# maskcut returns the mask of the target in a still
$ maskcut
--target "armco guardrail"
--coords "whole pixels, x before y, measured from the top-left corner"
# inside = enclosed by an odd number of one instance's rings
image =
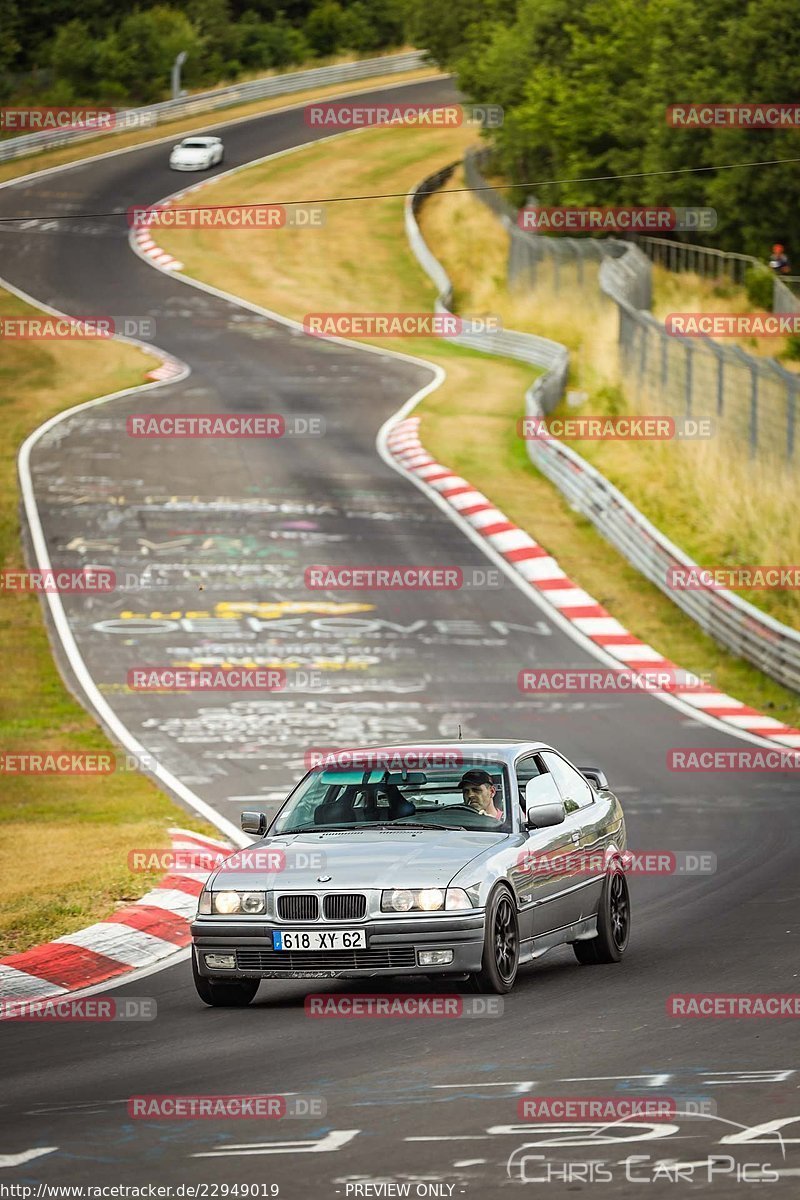
[[[619,315],[620,368],[624,382],[640,409],[690,418],[709,420],[732,453],[747,452],[772,468],[784,463],[792,470],[798,463],[797,423],[800,406],[800,377],[771,358],[749,354],[737,346],[710,338],[671,335],[649,310],[652,297],[652,260],[658,252],[662,266],[684,269],[700,258],[737,280],[748,264],[764,267],[756,258],[698,247],[684,247],[679,258],[675,243],[665,241],[657,253],[658,239],[636,237],[636,243],[617,239],[551,237],[518,228],[516,210],[498,196],[488,206],[502,219],[510,238],[508,272],[510,285],[535,286],[544,281],[555,291],[598,286],[616,304]],[[472,188],[486,188],[480,168],[488,152],[484,150],[465,159],[466,180]],[[773,284],[773,304],[776,311],[797,312],[797,304],[785,284],[776,277]],[[484,201],[493,194],[480,189],[475,193]]]
[[[0,161],[5,161],[130,128],[145,127],[263,99],[301,91],[323,85],[351,82],[374,76],[397,74],[425,66],[425,51],[414,51],[261,78],[255,80],[144,107],[118,110],[115,128],[70,128],[40,131],[0,141]]]
[[[537,411],[550,412],[559,401],[566,383],[569,365],[569,356],[565,347],[549,339],[511,331],[502,331],[488,334],[460,334],[450,339],[458,344],[499,356],[507,356],[543,368],[545,373],[535,379],[527,394]],[[438,289],[434,310],[438,313],[451,313],[452,285],[445,270],[428,248],[415,217],[426,196],[440,188],[450,177],[459,164],[454,163],[427,178],[407,197],[405,213],[406,232],[413,252]]]
[[[749,661],[783,685],[800,692],[800,633],[768,616],[733,593],[725,589],[676,590],[667,583],[672,568],[697,568],[697,564],[644,517],[625,496],[577,453],[555,439],[526,441],[529,458],[624,557],[720,644]],[[510,331],[487,338],[453,339],[465,344],[545,367],[546,371],[525,394],[525,415],[538,418],[553,409],[565,387],[568,363],[566,347],[534,335]],[[406,227],[410,243],[417,259],[438,288],[437,311],[449,311],[453,288],[445,270],[424,241],[416,216],[427,195],[441,187],[454,172],[456,163],[424,181],[407,200]],[[492,192],[478,192],[495,214],[507,218]]]

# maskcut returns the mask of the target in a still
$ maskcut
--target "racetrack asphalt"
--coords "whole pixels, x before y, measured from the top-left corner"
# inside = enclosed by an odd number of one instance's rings
[[[634,929],[628,954],[618,967],[580,967],[569,950],[558,950],[522,972],[500,1019],[310,1020],[302,1004],[314,982],[265,983],[249,1010],[209,1010],[196,998],[186,961],[115,989],[114,996],[153,996],[158,1018],[142,1023],[0,1023],[5,1085],[0,1110],[0,1184],[277,1184],[282,1197],[357,1195],[353,1185],[394,1181],[441,1185],[443,1195],[493,1195],[523,1185],[508,1156],[527,1145],[529,1180],[562,1164],[551,1191],[589,1186],[602,1160],[613,1179],[596,1185],[607,1195],[638,1195],[658,1160],[703,1164],[713,1154],[796,1173],[800,1166],[797,1023],[790,1020],[679,1020],[666,1014],[670,994],[797,992],[798,793],[790,773],[674,773],[666,767],[670,747],[738,748],[747,745],[644,694],[531,698],[516,689],[520,666],[594,666],[597,661],[508,580],[461,591],[311,593],[304,585],[304,567],[318,563],[446,565],[483,572],[493,565],[423,494],[380,459],[374,442],[385,420],[433,377],[429,367],[318,340],[154,270],[129,250],[126,207],[155,202],[180,186],[162,145],[107,157],[0,190],[0,216],[56,214],[55,220],[0,230],[3,278],[40,301],[74,315],[111,314],[154,318],[154,343],[192,368],[185,380],[79,412],[53,426],[31,453],[34,492],[54,565],[110,564],[132,586],[109,595],[64,597],[66,615],[84,661],[114,712],[153,755],[215,810],[235,823],[242,807],[273,808],[302,770],[308,748],[455,737],[529,737],[554,743],[576,762],[602,764],[625,807],[631,847],[714,853],[715,874],[632,879]],[[517,1100],[526,1095],[669,1096],[682,1105],[711,1100],[718,1118],[688,1118],[579,1136],[519,1128]],[[268,696],[131,694],[123,685],[132,666],[235,659],[291,662],[325,679]],[[264,440],[156,441],[126,437],[125,418],[140,413],[273,413],[324,418],[325,436]],[[130,1119],[126,1101],[135,1094],[289,1093],[325,1099],[325,1119],[159,1121]],[[299,109],[208,128],[225,138],[227,168],[316,138]],[[384,89],[359,99],[449,100],[453,84],[441,81]],[[720,1169],[707,1194],[740,1195],[733,1169]],[[787,1118],[785,1143],[740,1129]],[[682,1195],[705,1181],[702,1164],[689,1182],[665,1183],[666,1195]],[[367,993],[383,989],[339,980],[326,991]],[[68,221],[68,213],[112,211],[120,217]],[[293,606],[369,604],[362,612]],[[13,1157],[38,1148],[56,1148],[16,1166]],[[786,1174],[768,1194],[787,1193],[794,1176]],[[470,480],[491,495],[491,480]]]

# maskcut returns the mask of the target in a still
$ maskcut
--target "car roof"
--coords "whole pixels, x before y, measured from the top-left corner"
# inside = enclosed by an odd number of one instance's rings
[[[181,145],[191,141],[194,142],[198,142],[206,144],[215,142],[220,139],[216,137],[203,135],[188,135],[182,139]]]

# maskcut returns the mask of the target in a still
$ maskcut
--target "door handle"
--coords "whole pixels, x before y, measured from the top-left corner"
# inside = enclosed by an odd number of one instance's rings
[[[571,834],[571,839],[573,843],[579,843],[581,839],[581,834],[574,830]]]

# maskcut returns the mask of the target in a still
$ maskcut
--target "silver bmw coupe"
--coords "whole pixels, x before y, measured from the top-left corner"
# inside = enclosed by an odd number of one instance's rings
[[[242,829],[257,839],[246,849],[234,852],[206,881],[192,926],[194,982],[201,1000],[213,1006],[244,1006],[254,998],[261,980],[301,978],[449,977],[470,990],[493,993],[510,992],[519,968],[557,945],[571,944],[580,964],[618,963],[629,944],[630,902],[626,874],[626,832],[623,812],[600,767],[576,767],[557,750],[540,742],[461,741],[334,751],[320,759],[292,791],[270,823],[261,812],[242,812]]]

